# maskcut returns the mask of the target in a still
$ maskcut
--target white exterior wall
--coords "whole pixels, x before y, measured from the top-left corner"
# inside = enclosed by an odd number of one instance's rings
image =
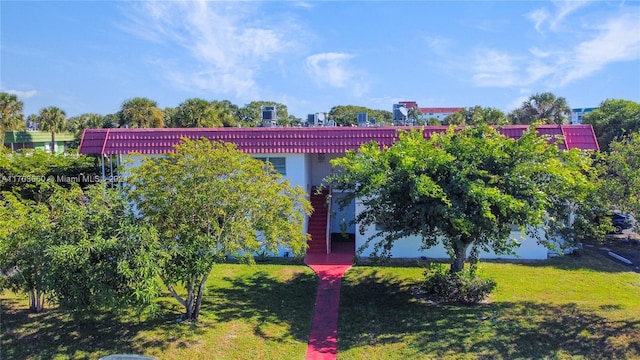
[[[270,154],[251,154],[252,157],[285,157],[285,167],[286,175],[283,177],[288,180],[293,187],[299,186],[309,194],[311,189],[311,182],[309,174],[307,156],[303,154],[268,153]],[[282,257],[287,253],[291,254],[291,249],[284,247],[278,247],[278,254],[268,254]],[[305,221],[303,225],[303,229],[307,230],[308,217],[305,217]]]
[[[517,256],[509,255],[498,255],[492,252],[481,252],[480,259],[525,259],[530,260],[547,259],[549,250],[544,246],[538,244],[536,239],[527,236],[520,233],[520,231],[512,231],[512,237],[522,244],[515,250]],[[402,239],[396,241],[392,249],[392,258],[419,258],[423,256],[430,258],[450,258],[442,244],[441,244],[426,250],[420,250],[422,243],[420,238],[416,236]],[[358,225],[358,230],[356,233],[356,240],[355,247],[357,252],[361,248],[372,235],[376,233],[375,228],[370,227],[365,231],[364,235],[360,233],[363,225]],[[363,257],[367,257],[373,252],[373,241],[359,256]],[[363,210],[363,206],[360,202],[356,202],[356,214]]]

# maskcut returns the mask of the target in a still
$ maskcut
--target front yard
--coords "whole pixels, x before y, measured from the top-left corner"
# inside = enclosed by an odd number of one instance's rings
[[[481,263],[481,273],[498,281],[498,287],[487,303],[476,306],[442,306],[423,301],[413,295],[415,286],[421,280],[423,269],[419,267],[380,267],[358,266],[348,271],[343,282],[338,339],[339,345],[338,359],[346,359],[519,358],[640,358],[640,275],[604,257],[595,254],[552,259],[547,261],[514,263],[489,262]],[[41,314],[27,314],[26,299],[9,293],[2,294],[0,359],[94,359],[112,353],[142,353],[163,359],[304,359],[316,291],[317,281],[311,270],[301,265],[247,265],[225,264],[217,266],[211,276],[200,322],[196,325],[176,322],[181,310],[172,298],[161,298],[163,313],[158,319],[141,321],[137,318],[100,314],[91,321],[77,323],[54,309]]]
[[[357,267],[348,272],[343,282],[339,331],[339,359],[428,359],[437,358],[464,359],[481,358],[504,359],[527,358],[640,358],[640,275],[604,257],[594,254],[518,264],[494,262],[480,263],[482,275],[495,279],[498,284],[488,303],[477,306],[456,306],[431,304],[411,296],[411,288],[421,279],[422,269],[413,267],[401,268]]]

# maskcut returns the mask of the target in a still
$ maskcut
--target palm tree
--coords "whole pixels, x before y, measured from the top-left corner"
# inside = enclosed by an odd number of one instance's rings
[[[105,117],[99,114],[93,113],[86,113],[81,115],[73,117],[68,119],[67,125],[67,129],[73,133],[76,140],[79,144],[79,142],[85,129],[92,129],[103,128],[105,121]]]
[[[0,149],[4,144],[6,131],[23,129],[25,125],[23,114],[23,102],[19,100],[15,94],[11,94],[4,92],[0,92]]]
[[[537,93],[529,97],[529,99],[523,103],[521,107],[510,114],[513,124],[530,124],[534,122],[541,121],[548,124],[566,124],[572,112],[565,98],[561,97],[556,97],[553,93],[547,92],[542,93]]]
[[[63,132],[66,128],[66,113],[62,110],[54,106],[44,108],[39,111],[39,125],[40,129],[51,132],[51,143],[52,141],[51,154],[55,153],[55,133]]]
[[[157,102],[141,97],[137,97],[124,102],[119,113],[119,123],[120,127],[139,128],[159,128],[164,126],[164,115],[162,110],[157,107]]]

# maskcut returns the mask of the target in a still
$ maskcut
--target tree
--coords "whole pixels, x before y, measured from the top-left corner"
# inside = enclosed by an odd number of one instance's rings
[[[97,129],[105,127],[105,117],[99,114],[93,113],[86,113],[68,119],[67,126],[67,130],[73,133],[76,143],[79,144],[81,140],[83,133],[85,129]]]
[[[164,159],[145,158],[139,167],[131,168],[128,184],[131,197],[140,213],[141,221],[148,221],[158,230],[161,246],[168,256],[167,261],[160,271],[160,277],[171,293],[184,307],[186,319],[198,319],[203,297],[206,280],[214,265],[224,260],[228,256],[243,258],[260,249],[275,251],[279,245],[289,247],[294,254],[301,254],[305,248],[308,237],[303,228],[305,217],[310,211],[310,205],[303,190],[298,187],[293,187],[276,172],[270,164],[257,160],[238,150],[232,144],[216,143],[204,139],[197,141],[186,140]],[[185,295],[179,295],[177,284],[186,291]]]
[[[164,260],[162,249],[158,245],[157,233],[147,224],[137,222],[130,205],[121,189],[108,189],[104,183],[97,183],[82,190],[78,185],[67,189],[59,188],[49,200],[51,225],[51,238],[56,239],[44,250],[47,262],[46,284],[50,295],[62,309],[67,310],[75,314],[86,314],[97,309],[121,310],[133,307],[140,311],[149,308],[159,293],[158,277],[160,265]]]
[[[640,217],[640,132],[635,132],[619,140],[615,140],[610,143],[609,154],[605,155],[605,184],[604,195],[607,200],[611,208],[634,214],[636,217]],[[636,221],[636,226],[640,225]]]
[[[547,92],[542,93],[537,93],[529,97],[529,99],[523,103],[521,107],[513,111],[509,116],[513,124],[524,124],[528,125],[538,122],[542,122],[548,124],[564,124],[568,123],[568,119],[571,115],[572,111],[564,97],[556,97],[553,93]]]
[[[138,128],[160,128],[164,126],[164,116],[162,110],[157,107],[157,102],[141,97],[137,97],[124,102],[119,113],[119,127]]]
[[[403,132],[396,143],[386,150],[374,142],[363,145],[358,151],[349,151],[345,157],[332,160],[332,165],[340,170],[326,179],[335,188],[347,191],[343,200],[345,204],[357,197],[365,209],[356,216],[355,221],[365,227],[376,226],[379,230],[366,244],[374,243],[374,254],[387,257],[395,241],[408,236],[419,236],[425,249],[442,242],[451,255],[451,273],[457,273],[463,269],[468,253],[472,264],[476,262],[480,250],[492,250],[499,254],[512,253],[517,242],[509,238],[513,226],[530,229],[543,226],[548,218],[557,218],[568,202],[579,203],[591,190],[591,185],[582,170],[589,167],[589,158],[574,150],[562,152],[545,137],[538,137],[532,127],[518,140],[505,137],[488,125],[480,125],[456,131],[453,126],[444,134],[432,134],[428,141],[420,131]],[[539,241],[551,246],[554,233],[547,232]]]
[[[334,106],[330,111],[328,116],[330,120],[334,120],[338,126],[350,126],[357,125],[357,113],[364,112],[368,114],[369,118],[375,118],[376,124],[381,125],[386,124],[390,124],[392,119],[392,113],[388,111],[374,110],[362,106],[346,105],[342,105],[338,106]]]
[[[286,124],[288,117],[288,111],[286,105],[272,101],[253,101],[241,108],[237,109],[236,114],[237,114],[237,118],[242,125],[251,127],[260,126],[262,125],[261,120],[261,116],[262,106],[275,106],[276,108],[277,124]]]
[[[215,110],[211,103],[205,100],[197,98],[192,98],[181,103],[176,109],[175,113],[172,118],[174,128],[175,127],[181,127],[190,128],[203,127],[207,128],[220,126],[221,124],[216,121],[215,114]]]
[[[7,275],[7,280],[3,285],[17,292],[26,292],[29,297],[29,311],[34,312],[41,312],[45,307],[46,281],[45,277],[48,262],[46,258],[46,250],[52,239],[49,235],[51,231],[51,222],[46,204],[27,199],[23,199],[10,192],[0,192],[0,272]]]
[[[227,100],[219,101],[215,100],[210,103],[214,110],[214,117],[221,126],[226,127],[235,127],[238,123],[238,119],[236,113],[238,106],[234,104]]]
[[[37,149],[33,150],[13,153],[0,153],[0,191],[9,191],[24,199],[43,202],[51,195],[52,189],[47,183],[48,179],[63,187],[68,188],[75,182],[83,188],[95,182],[99,177],[99,170],[92,157],[81,155],[53,154]]]
[[[162,256],[156,243],[157,235],[143,224],[136,224],[129,204],[118,190],[104,188],[104,184],[90,185],[85,192],[77,185],[65,188],[48,179],[42,186],[50,186],[52,195],[40,202],[22,198],[11,192],[1,192],[0,200],[0,272],[10,275],[5,283],[11,289],[28,293],[30,310],[34,312],[43,311],[46,300],[57,303],[62,309],[80,313],[101,308],[117,309],[133,304],[140,309],[151,304],[151,300],[157,296],[158,288],[156,279],[158,264],[162,262]]]
[[[509,124],[509,121],[501,111],[495,108],[489,107],[484,108],[480,106],[475,106],[473,107],[465,108],[444,118],[443,124],[448,125],[474,125],[478,124],[499,125],[505,125]]]
[[[6,131],[17,130],[23,129],[25,126],[23,111],[23,102],[18,99],[16,95],[4,92],[0,92],[0,149],[4,146],[5,135]]]
[[[610,143],[632,133],[640,131],[640,104],[632,101],[617,99],[609,99],[600,103],[599,108],[583,116],[583,123],[592,125],[596,134],[601,151],[609,151]]]
[[[54,106],[43,108],[40,110],[38,120],[40,129],[51,132],[51,152],[54,153],[56,145],[55,138],[55,134],[61,132],[65,130],[67,126],[66,121],[66,113],[59,108]]]

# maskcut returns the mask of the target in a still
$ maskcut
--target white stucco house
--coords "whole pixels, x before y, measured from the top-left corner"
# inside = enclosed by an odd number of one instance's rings
[[[360,210],[360,205],[356,201],[342,211],[335,204],[340,193],[331,191],[331,201],[328,205],[325,199],[327,194],[315,195],[315,187],[321,185],[324,178],[332,172],[331,159],[343,156],[347,150],[359,148],[362,144],[375,140],[382,146],[390,146],[397,138],[399,131],[411,129],[407,127],[327,127],[285,128],[272,127],[268,128],[199,128],[157,129],[89,129],[84,132],[79,152],[99,156],[103,169],[103,175],[110,175],[113,168],[111,164],[118,163],[135,153],[151,156],[161,156],[173,150],[173,146],[179,143],[182,138],[199,139],[204,137],[212,141],[233,142],[238,148],[254,157],[270,161],[278,171],[294,185],[306,189],[315,211],[308,220],[307,229],[312,238],[308,252],[331,253],[335,239],[331,234],[341,232]],[[557,145],[564,149],[575,148],[589,150],[600,150],[591,125],[542,125],[537,128],[539,133],[558,137]],[[420,251],[420,239],[407,238],[396,242],[391,255],[396,258],[444,258],[448,256],[443,247]],[[513,236],[523,244],[515,251],[520,259],[546,259],[549,251],[532,239],[524,238],[515,230]],[[376,229],[365,229],[362,235],[358,224],[351,224],[346,227],[346,231],[354,241],[347,244],[358,250]],[[528,126],[515,125],[502,127],[499,131],[506,136],[519,138]],[[425,136],[447,130],[445,126],[424,127]],[[372,252],[372,248],[364,248],[360,255],[366,257]],[[481,254],[482,258],[505,258],[494,254]],[[286,254],[286,249],[282,249],[280,256]]]

